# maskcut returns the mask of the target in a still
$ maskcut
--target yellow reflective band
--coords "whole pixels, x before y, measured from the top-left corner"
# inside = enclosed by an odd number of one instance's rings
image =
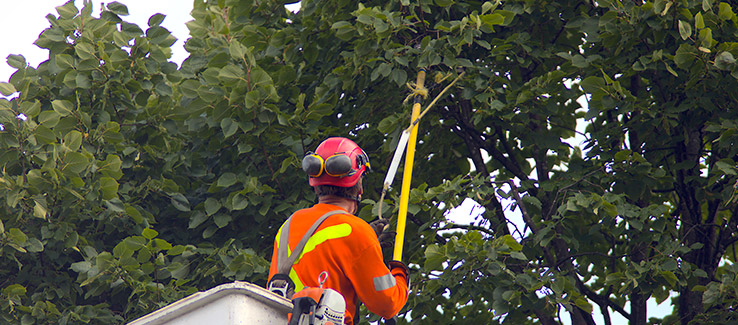
[[[304,254],[313,250],[319,245],[331,239],[335,239],[349,236],[353,230],[350,225],[346,223],[327,227],[314,233],[307,242],[300,257],[295,262],[297,265]],[[295,285],[295,290],[296,292],[304,288],[304,285],[299,277],[294,270],[294,267],[290,271],[289,276],[293,281]],[[279,249],[278,245],[280,239],[282,228],[280,227],[275,240],[277,244],[277,249]],[[288,245],[287,250],[289,255],[291,254],[291,250]]]
[[[301,280],[294,270],[295,269],[290,269],[290,273],[289,276],[292,280],[295,286],[295,292],[299,292],[301,290],[305,287]]]
[[[319,245],[330,239],[335,239],[349,236],[352,230],[350,225],[346,224],[340,224],[338,225],[330,226],[323,229],[315,232],[312,237],[308,240],[304,248],[302,253],[295,263],[299,263],[299,260],[307,253],[315,249]]]

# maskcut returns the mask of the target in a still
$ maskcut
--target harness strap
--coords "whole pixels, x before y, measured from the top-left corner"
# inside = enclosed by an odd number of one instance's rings
[[[289,245],[289,229],[291,220],[294,215],[291,215],[285,223],[283,227],[280,239],[277,258],[277,273],[284,274],[289,274],[292,267],[295,262],[300,256],[307,242],[324,220],[333,215],[345,213],[347,212],[340,210],[334,210],[326,213],[316,220],[300,240],[292,253],[293,254],[288,254]]]

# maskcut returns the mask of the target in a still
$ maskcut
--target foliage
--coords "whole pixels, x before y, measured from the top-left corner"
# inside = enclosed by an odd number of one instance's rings
[[[145,29],[122,20],[129,12],[121,2],[108,3],[96,18],[88,0],[80,11],[71,1],[59,8],[35,44],[49,50],[49,60],[33,68],[20,55],[10,55],[7,62],[18,70],[0,89],[9,99],[0,99],[0,166],[0,320],[9,323],[118,323],[131,320],[196,291],[234,280],[264,283],[274,234],[285,217],[316,200],[299,169],[300,158],[326,136],[350,136],[368,151],[377,173],[368,176],[362,217],[370,221],[377,212],[378,189],[400,133],[409,121],[406,85],[422,67],[428,71],[426,86],[433,97],[463,70],[466,74],[420,123],[404,259],[412,265],[412,294],[401,318],[431,322],[558,323],[565,308],[575,324],[594,324],[593,309],[598,308],[608,324],[614,312],[637,324],[647,323],[646,301],[673,298],[674,314],[656,322],[730,322],[735,305],[736,185],[736,98],[738,18],[728,1],[451,1],[302,1],[299,13],[288,12],[280,1],[195,0],[186,48],[191,56],[180,65],[168,61],[175,40],[163,26],[164,14],[153,15]],[[486,209],[473,225],[447,224],[444,214],[467,198],[478,201]],[[397,195],[393,189],[384,206],[395,212]],[[583,149],[569,144],[576,135],[585,139]]]

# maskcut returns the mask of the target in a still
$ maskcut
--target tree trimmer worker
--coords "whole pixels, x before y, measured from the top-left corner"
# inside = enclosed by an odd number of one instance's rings
[[[294,283],[294,293],[305,287],[318,287],[318,275],[325,271],[330,275],[322,286],[338,291],[346,301],[345,324],[353,324],[358,299],[364,303],[368,310],[386,319],[390,319],[400,311],[408,299],[408,268],[400,261],[391,261],[385,265],[378,237],[386,223],[370,224],[355,216],[363,192],[362,179],[364,172],[370,168],[368,156],[357,144],[347,138],[333,137],[322,142],[313,153],[309,153],[303,160],[302,167],[309,176],[309,184],[314,188],[319,202],[312,207],[296,211],[280,229],[274,241],[274,248],[269,275],[270,283],[278,274],[279,247],[281,236],[288,236],[289,253],[293,251],[311,226],[321,217],[335,210],[315,229],[289,271],[288,281]]]

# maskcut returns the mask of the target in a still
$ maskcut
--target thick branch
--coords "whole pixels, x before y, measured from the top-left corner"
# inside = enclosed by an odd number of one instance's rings
[[[584,293],[588,298],[596,303],[600,306],[609,307],[624,316],[625,318],[630,319],[630,314],[626,311],[620,306],[614,303],[608,298],[600,295],[590,289],[583,283],[581,281],[577,275],[575,277],[577,281],[577,285],[578,289]]]
[[[517,167],[521,165],[519,163],[516,157],[515,152],[507,140],[507,138],[501,127],[498,124],[495,128],[495,134],[502,145],[508,156],[512,164]],[[523,174],[522,171],[515,170],[511,169],[517,177],[522,178],[517,174]],[[495,148],[494,147],[493,143],[488,143],[487,147]]]
[[[530,216],[524,203],[518,191],[516,186],[511,179],[507,183],[511,188],[511,192],[513,193],[513,197],[516,201],[521,212],[524,222],[530,227],[533,234],[537,234],[540,229],[534,222]],[[554,265],[556,260],[547,247],[542,246],[544,257],[549,265]]]

